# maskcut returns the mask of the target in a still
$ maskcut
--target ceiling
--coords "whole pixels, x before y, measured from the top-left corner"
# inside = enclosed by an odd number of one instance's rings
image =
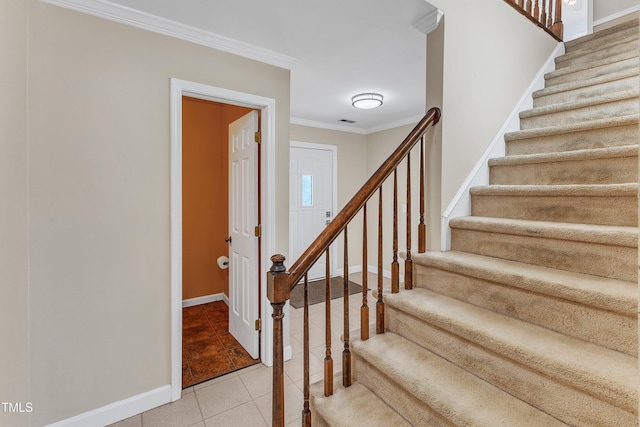
[[[92,0],[65,0],[63,6],[75,3],[76,9],[136,25],[133,18],[174,30],[182,34],[197,34],[200,39],[217,40],[229,51],[291,69],[291,122],[326,128],[367,133],[417,121],[425,112],[426,23],[435,13],[435,9],[424,0],[277,0],[273,1],[255,0]],[[357,110],[351,106],[350,96],[363,92],[377,92],[384,95],[384,105],[374,110]],[[109,13],[97,13],[89,9],[97,4]],[[354,124],[346,124],[340,119],[353,120]],[[137,25],[154,30],[152,25]]]

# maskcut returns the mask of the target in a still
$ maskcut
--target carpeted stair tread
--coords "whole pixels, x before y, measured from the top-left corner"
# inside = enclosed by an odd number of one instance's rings
[[[638,227],[633,227],[596,225],[565,222],[537,221],[530,220],[471,216],[450,220],[451,236],[451,248],[455,250],[564,270],[589,274],[626,281],[638,281],[637,261],[638,257]]]
[[[568,52],[577,49],[585,47],[595,47],[602,43],[608,43],[612,40],[615,40],[628,35],[638,34],[638,30],[639,20],[637,19],[632,19],[611,27],[579,38],[571,41],[565,42],[565,47]]]
[[[640,114],[629,115],[575,122],[547,127],[516,131],[505,134],[506,151],[507,155],[544,153],[569,151],[587,149],[630,145],[638,143],[638,131]]]
[[[628,45],[639,40],[638,32],[618,32],[613,40],[605,43],[593,43],[574,47],[565,52],[566,53],[555,58],[556,64],[575,58],[593,53],[600,53],[608,51],[616,51],[627,50],[629,49]]]
[[[579,184],[557,185],[494,185],[478,186],[471,189],[471,194],[496,195],[515,196],[533,196],[564,197],[568,196],[577,197],[636,197],[638,192],[638,183],[624,183],[620,184],[589,184],[585,185]]]
[[[349,387],[337,386],[334,390],[334,394],[328,397],[324,396],[323,381],[311,385],[311,401],[313,417],[320,416],[326,425],[333,427],[364,427],[377,426],[381,427],[394,426],[411,426],[408,422],[369,389],[356,382]],[[334,384],[341,384],[341,375],[337,375],[334,379]],[[312,418],[315,425],[316,420]]]
[[[638,227],[610,226],[540,221],[533,221],[513,219],[470,216],[452,219],[450,223],[453,228],[461,228],[480,231],[515,235],[520,236],[533,236],[537,238],[548,238],[589,243],[614,244],[620,246],[638,248]]]
[[[632,51],[628,51],[621,54],[616,55],[596,61],[555,70],[545,74],[545,86],[549,87],[573,81],[597,77],[624,70],[638,68],[638,55]]]
[[[639,68],[632,68],[620,71],[597,77],[577,80],[552,86],[533,93],[533,103],[534,107],[538,107],[573,101],[586,98],[604,95],[608,93],[630,90],[638,87],[638,76],[640,72]]]
[[[505,142],[523,139],[528,139],[538,137],[561,134],[569,134],[582,131],[588,131],[601,128],[609,129],[619,126],[637,125],[640,118],[640,114],[634,113],[634,114],[615,116],[617,117],[597,119],[575,123],[565,124],[541,128],[528,129],[509,132],[505,134]]]
[[[555,269],[513,261],[456,251],[430,252],[413,255],[414,269],[416,264],[432,267],[480,278],[518,288],[576,302],[594,307],[633,316],[638,312],[637,287],[636,283]]]
[[[615,40],[607,44],[594,47],[589,47],[581,49],[577,49],[555,58],[556,67],[559,69],[586,63],[590,63],[596,61],[629,52],[633,53],[638,51],[638,36],[627,36]]]
[[[594,120],[605,117],[628,115],[637,114],[639,109],[637,100],[639,95],[638,87],[633,89],[587,98],[569,102],[534,108],[530,110],[524,111],[519,114],[522,129],[528,129],[555,126],[574,121],[585,121]]]
[[[528,368],[565,382],[580,390],[629,411],[635,411],[637,403],[637,359],[627,355],[506,316],[423,289],[418,288],[410,291],[387,295],[386,304],[474,343],[483,346],[501,357],[513,360]]]
[[[368,340],[354,343],[353,350],[357,359],[361,358],[378,369],[381,374],[390,378],[391,382],[427,405],[453,425],[480,426],[524,426],[543,425],[548,426],[564,424],[443,359],[423,348],[393,333],[383,333]]]
[[[640,72],[640,68],[631,68],[629,69],[623,70],[601,76],[559,84],[554,86],[548,87],[535,91],[532,95],[534,99],[542,97],[579,89],[598,85],[602,85],[626,78],[639,76]]]
[[[628,146],[598,148],[559,152],[513,155],[497,158],[489,159],[488,164],[490,168],[490,184],[525,185],[607,184],[616,184],[638,182],[638,144]]]
[[[471,200],[471,214],[475,216],[530,220],[621,226],[633,226],[637,224],[638,210],[637,196],[638,184],[625,183],[621,184],[597,184],[585,185],[581,184],[545,185],[492,185],[475,187],[470,190]]]
[[[533,154],[513,155],[497,158],[489,159],[489,166],[510,166],[515,165],[560,162],[567,162],[611,158],[634,157],[638,157],[639,146],[637,145],[630,145],[614,147],[608,147],[568,151],[564,152],[539,153]]]

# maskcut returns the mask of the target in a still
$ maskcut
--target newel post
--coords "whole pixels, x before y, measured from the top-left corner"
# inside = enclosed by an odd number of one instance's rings
[[[272,265],[267,275],[267,296],[273,308],[273,375],[272,422],[272,427],[283,427],[285,422],[284,417],[284,359],[283,336],[283,309],[286,302],[290,297],[290,287],[288,279],[289,275],[284,265],[285,257],[279,254],[271,256]]]

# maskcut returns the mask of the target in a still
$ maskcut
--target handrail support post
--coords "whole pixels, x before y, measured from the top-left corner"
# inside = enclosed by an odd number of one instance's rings
[[[284,315],[283,308],[290,296],[289,274],[284,265],[285,257],[279,253],[271,257],[272,265],[267,275],[267,296],[273,309],[273,385],[272,414],[272,426],[277,427],[281,427],[285,426],[284,411],[284,356],[283,333],[283,321]]]

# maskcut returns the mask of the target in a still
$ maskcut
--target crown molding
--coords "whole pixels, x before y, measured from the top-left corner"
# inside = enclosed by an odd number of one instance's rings
[[[445,13],[438,9],[434,9],[428,13],[422,18],[415,23],[414,23],[413,27],[417,30],[426,35],[433,31],[438,27],[441,20]]]
[[[291,70],[298,63],[297,59],[286,55],[229,38],[217,34],[124,6],[105,0],[39,0],[42,2],[73,10],[142,29],[201,45],[261,62],[281,68]]]
[[[290,124],[292,124],[323,129],[347,132],[359,134],[366,134],[368,133],[366,129],[353,126],[337,124],[323,122],[292,117],[290,119]]]
[[[347,132],[366,135],[406,125],[416,125],[425,115],[417,115],[415,116],[409,117],[395,121],[382,124],[378,126],[367,128],[354,127],[347,125],[334,124],[298,118],[291,117],[290,124],[298,125],[317,128],[331,130]]]

